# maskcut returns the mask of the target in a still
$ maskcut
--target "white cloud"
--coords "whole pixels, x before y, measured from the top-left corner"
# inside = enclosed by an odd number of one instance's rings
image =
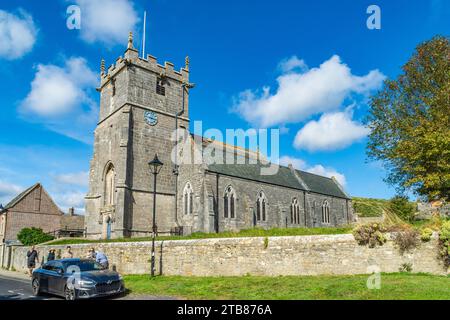
[[[31,91],[22,104],[22,108],[42,116],[56,116],[70,112],[82,102],[91,102],[85,90],[94,87],[97,82],[97,75],[88,67],[85,58],[74,57],[67,60],[64,67],[52,65],[45,65],[39,64],[37,67],[37,72],[31,86]]]
[[[256,126],[269,127],[277,124],[292,123],[303,121],[312,115],[335,110],[341,107],[345,99],[354,94],[366,94],[380,87],[385,77],[379,70],[373,70],[364,76],[354,76],[347,65],[341,62],[339,56],[335,55],[316,68],[300,71],[291,70],[277,78],[278,87],[275,93],[271,93],[270,86],[258,91],[247,90],[241,93],[232,109],[249,122]],[[293,63],[288,64],[287,70],[296,65],[300,66],[299,59],[295,57],[290,59]]]
[[[31,51],[36,41],[36,37],[38,32],[37,28],[34,23],[32,16],[23,10],[19,10],[17,16],[6,11],[0,10],[0,58],[4,58],[8,60],[12,60],[20,58]]]
[[[343,186],[347,185],[346,184],[346,180],[345,175],[330,167],[324,167],[323,165],[319,165],[309,166],[306,161],[301,159],[287,156],[282,156],[279,160],[280,165],[287,166],[291,163],[295,169],[304,171],[323,176],[331,178],[331,177],[335,177],[338,182]]]
[[[298,70],[303,71],[307,70],[307,66],[305,62],[297,57],[298,56],[292,56],[292,57],[288,59],[284,59],[284,60],[280,62],[279,67],[280,71],[284,73],[287,73],[294,70]]]
[[[82,172],[63,174],[62,174],[55,176],[55,181],[62,184],[73,185],[75,186],[88,187],[89,183],[89,172],[87,171],[82,171]]]
[[[338,172],[333,168],[327,167],[325,167],[321,165],[315,165],[315,166],[307,168],[305,171],[319,175],[331,178],[331,177],[335,177],[338,182],[343,186],[347,185],[346,184],[346,180],[345,175]]]
[[[138,16],[134,8],[133,2],[128,0],[75,0],[81,9],[81,35],[82,39],[89,43],[97,42],[101,42],[109,45],[119,43],[126,44],[129,31],[133,31],[139,20]]]
[[[362,139],[371,131],[361,124],[352,120],[352,112],[344,112],[326,113],[322,115],[318,121],[309,121],[304,127],[298,131],[294,141],[294,146],[298,149],[305,149],[310,151],[327,150],[339,150],[347,147],[353,143]]]
[[[76,191],[67,191],[69,192],[58,193],[54,193],[56,194],[52,195],[55,201],[61,209],[66,213],[68,209],[72,207],[76,209],[77,213],[82,213],[85,211],[84,207],[85,203],[85,199],[84,199],[86,195],[84,192]]]
[[[6,181],[0,180],[0,203],[4,206],[20,193],[26,189],[22,187],[12,183],[10,183]]]
[[[34,79],[31,84],[31,90],[25,99],[21,103],[19,110],[29,120],[43,123],[52,130],[78,140],[85,142],[91,141],[92,137],[91,131],[97,120],[98,110],[97,105],[91,97],[95,87],[98,81],[96,73],[89,68],[85,59],[80,57],[72,57],[65,61],[64,66],[48,65],[39,64]],[[30,113],[33,117],[29,117]]]
[[[295,158],[287,156],[284,156],[279,159],[279,161],[280,165],[285,166],[289,166],[287,165],[292,164],[294,168],[298,169],[299,170],[303,170],[307,167],[307,163],[303,160],[298,158]]]

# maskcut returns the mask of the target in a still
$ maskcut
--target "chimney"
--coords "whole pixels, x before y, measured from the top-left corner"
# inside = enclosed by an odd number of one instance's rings
[[[75,209],[73,207],[71,208],[69,208],[68,213],[69,216],[74,216],[75,214],[74,215]]]

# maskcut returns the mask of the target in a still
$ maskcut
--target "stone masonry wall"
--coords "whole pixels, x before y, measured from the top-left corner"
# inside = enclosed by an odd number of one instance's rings
[[[60,229],[60,222],[62,215],[62,213],[41,185],[39,185],[19,202],[7,211],[6,216],[6,224],[4,238],[6,240],[17,240],[17,234],[24,228],[29,228],[33,227],[40,228],[45,232],[51,232]],[[1,237],[0,241],[3,240]]]
[[[438,256],[438,242],[436,234],[429,243],[421,243],[417,249],[401,255],[390,239],[385,245],[371,249],[366,246],[359,246],[351,234],[345,235],[279,237],[268,237],[267,247],[265,238],[242,238],[187,240],[157,242],[157,269],[164,275],[201,276],[242,276],[248,274],[262,276],[297,275],[333,275],[366,274],[372,272],[368,267],[377,266],[381,272],[397,272],[403,263],[411,263],[413,271],[442,275],[447,272]],[[150,272],[150,258],[151,242],[131,242],[124,243],[94,244],[95,248],[106,253],[113,267],[123,274],[146,274]],[[25,271],[27,247],[20,247],[13,250],[12,265],[16,270]],[[84,256],[92,244],[72,245],[75,256]],[[41,257],[49,251],[49,246],[38,247]],[[63,250],[65,246],[52,246],[58,250]]]
[[[347,209],[348,201],[344,199],[312,193],[306,193],[302,191],[234,177],[220,176],[219,181],[219,199],[218,203],[219,207],[218,213],[219,225],[219,231],[223,231],[248,229],[253,227],[268,228],[278,227],[282,228],[299,227],[325,227],[346,225],[352,222],[352,218],[347,216],[348,208]],[[229,185],[235,190],[236,196],[236,217],[233,219],[223,217],[224,208],[223,197],[225,190]],[[266,209],[266,221],[256,221],[255,216],[256,206],[256,202],[258,195],[261,191],[265,194],[267,202]],[[296,224],[291,223],[290,214],[290,209],[292,202],[295,197],[298,201],[300,210],[300,222]],[[322,205],[326,199],[330,206],[330,223],[326,224],[322,223],[321,216]],[[205,175],[210,185],[213,186],[212,191],[213,197],[216,198],[216,177],[213,173]]]

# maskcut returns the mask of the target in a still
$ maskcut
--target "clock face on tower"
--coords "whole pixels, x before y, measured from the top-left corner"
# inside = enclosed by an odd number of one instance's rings
[[[152,111],[145,111],[144,116],[146,123],[152,126],[155,126],[158,122],[158,117],[156,113]]]

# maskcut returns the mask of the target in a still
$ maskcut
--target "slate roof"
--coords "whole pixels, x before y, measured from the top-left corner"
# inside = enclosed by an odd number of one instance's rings
[[[333,179],[326,177],[307,172],[298,170],[296,170],[297,173],[303,181],[308,187],[309,190],[317,193],[329,195],[342,198],[350,199],[348,195],[343,191]]]
[[[327,195],[328,195],[340,198],[350,199],[348,195],[343,192],[333,179],[310,173],[298,170],[295,170],[296,173],[306,186],[306,189],[293,173],[290,168],[284,166],[280,166],[278,172],[273,175],[261,175],[261,171],[262,166],[259,164],[210,164],[208,167],[208,171],[224,175],[236,177],[285,187]]]

